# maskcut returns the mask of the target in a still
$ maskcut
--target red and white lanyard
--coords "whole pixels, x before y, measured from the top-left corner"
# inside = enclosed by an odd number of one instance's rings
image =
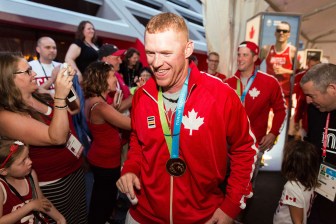
[[[322,157],[323,161],[325,161],[327,148],[328,132],[329,123],[330,119],[330,114],[329,112],[327,116],[326,123],[324,133],[323,143],[322,152]]]

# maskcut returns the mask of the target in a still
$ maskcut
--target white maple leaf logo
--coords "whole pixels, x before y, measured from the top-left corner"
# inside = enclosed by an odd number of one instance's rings
[[[257,87],[255,87],[251,90],[249,90],[250,97],[251,96],[254,100],[260,93],[260,91],[255,88]]]
[[[183,126],[184,124],[185,129],[189,129],[190,130],[189,134],[192,135],[192,131],[194,130],[198,130],[200,126],[204,123],[204,118],[198,117],[197,119],[197,112],[194,111],[194,109],[191,109],[193,110],[188,112],[188,116],[183,116],[182,120]]]

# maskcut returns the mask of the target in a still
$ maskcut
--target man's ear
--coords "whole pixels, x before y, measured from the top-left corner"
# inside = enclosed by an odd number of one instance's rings
[[[188,41],[185,49],[185,58],[187,58],[193,53],[194,47],[194,43],[192,41]]]
[[[258,55],[254,55],[253,58],[254,63],[257,61],[258,57]]]
[[[41,54],[40,53],[40,50],[38,46],[35,47],[37,48],[35,48],[37,53]]]
[[[328,90],[330,94],[334,96],[336,96],[336,83],[332,83],[328,85],[327,90],[327,92]]]

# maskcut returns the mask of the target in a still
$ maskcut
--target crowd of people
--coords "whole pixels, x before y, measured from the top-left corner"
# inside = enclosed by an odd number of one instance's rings
[[[124,223],[219,223],[224,224],[244,222],[244,210],[251,202],[263,153],[272,149],[286,121],[291,76],[296,75],[295,91],[299,104],[295,116],[295,129],[304,129],[304,135],[298,140],[288,141],[283,150],[282,173],[287,180],[278,207],[274,213],[274,223],[335,223],[334,213],[336,209],[335,198],[336,179],[330,178],[336,173],[335,164],[336,65],[328,63],[322,64],[318,58],[309,58],[307,70],[297,74],[292,70],[296,48],[287,43],[291,27],[287,22],[280,22],[275,29],[276,44],[261,47],[250,41],[241,42],[237,50],[237,71],[233,74],[222,74],[218,68],[220,57],[216,51],[208,52],[206,72],[198,70],[198,58],[193,54],[194,46],[190,39],[187,25],[183,18],[173,13],[160,13],[150,19],[145,29],[144,42],[147,61],[142,64],[139,51],[134,48],[120,49],[114,44],[98,45],[94,25],[89,21],[83,21],[78,25],[74,41],[69,47],[64,60],[56,62],[57,46],[51,37],[39,37],[36,45],[37,59],[28,62],[19,52],[0,52],[0,173],[0,223],[13,223],[104,224],[111,221],[116,213],[118,199],[123,195],[131,202]],[[93,183],[90,187],[85,178],[87,172],[93,173]],[[261,60],[266,60],[267,72],[259,71]]]

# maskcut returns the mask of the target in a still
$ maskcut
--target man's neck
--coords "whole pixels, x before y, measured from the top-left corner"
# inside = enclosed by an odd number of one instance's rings
[[[254,71],[253,69],[249,69],[245,71],[240,71],[241,75],[239,76],[242,78],[248,78],[252,76]]]
[[[277,42],[275,45],[275,50],[279,52],[284,50],[287,46],[287,42]]]
[[[188,67],[187,67],[181,71],[180,74],[182,74],[173,86],[169,87],[162,87],[163,92],[167,92],[171,94],[174,93],[181,91],[181,90],[188,75]]]
[[[207,73],[210,74],[216,74],[218,72],[216,70],[208,69]]]
[[[39,58],[40,63],[45,64],[52,64],[52,60],[40,58],[40,60]]]

